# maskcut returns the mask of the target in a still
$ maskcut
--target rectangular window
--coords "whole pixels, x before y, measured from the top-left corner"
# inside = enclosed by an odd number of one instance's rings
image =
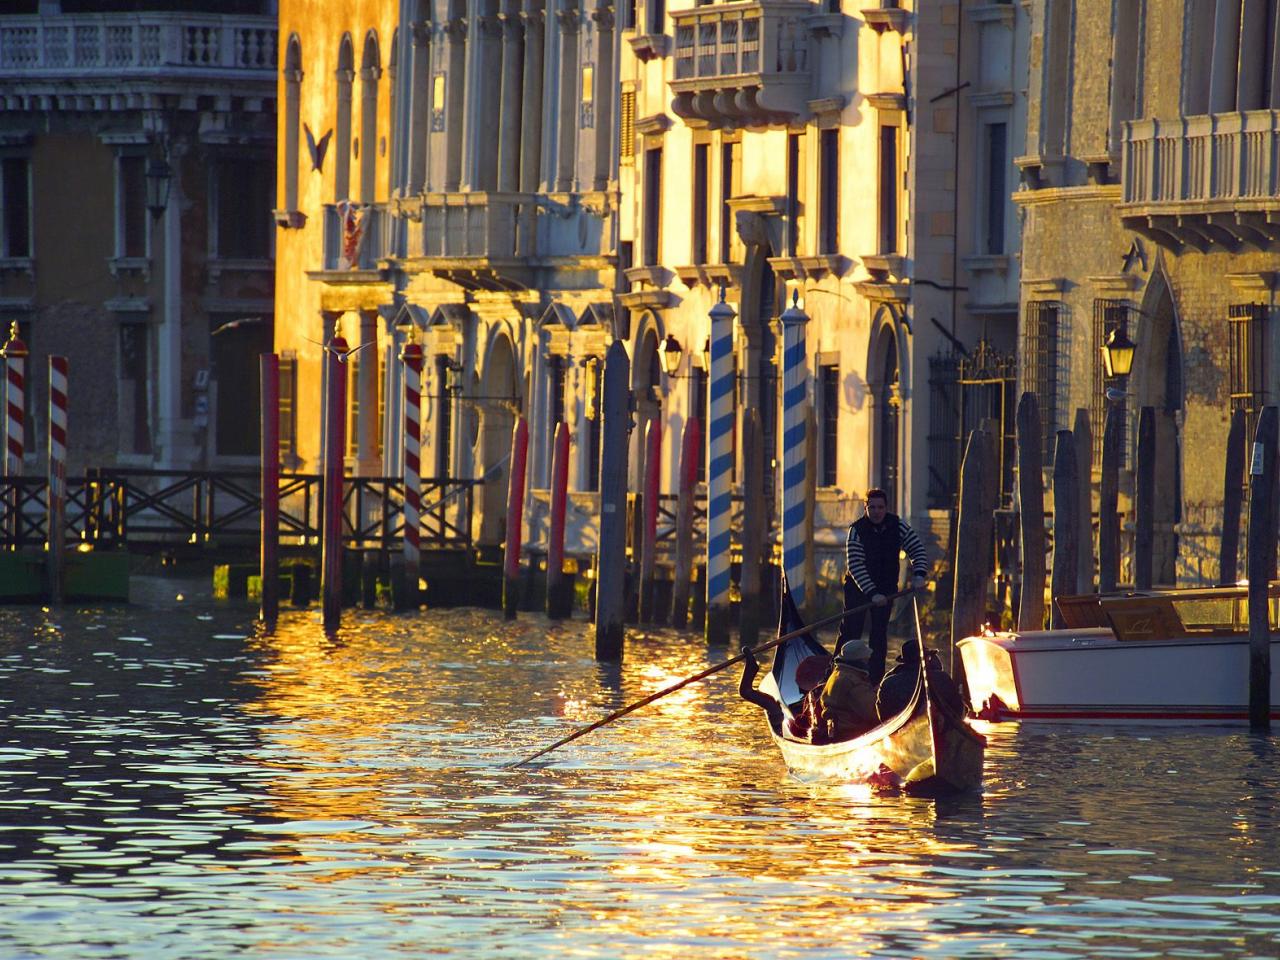
[[[985,254],[1002,256],[1005,252],[1005,215],[1007,196],[1006,174],[1007,164],[1007,127],[1005,123],[991,123],[986,126],[987,139],[986,150],[986,179]]]
[[[630,165],[634,162],[635,148],[635,115],[636,95],[634,90],[623,90],[620,97],[619,124],[619,147],[620,163],[624,165]]]
[[[820,158],[819,187],[820,191],[819,253],[832,254],[838,252],[839,242],[838,226],[839,218],[839,128],[823,129],[820,134]]]
[[[644,265],[656,265],[661,262],[660,247],[661,226],[660,222],[662,169],[662,148],[653,148],[645,151],[644,192],[644,239],[642,252]]]
[[[1124,300],[1096,299],[1093,306],[1093,363],[1091,415],[1092,439],[1092,467],[1100,468],[1106,417],[1109,403],[1105,395],[1106,389],[1114,384],[1106,378],[1102,362],[1101,348],[1112,331],[1119,330],[1129,333],[1129,302]],[[1126,409],[1126,401],[1122,398],[1119,402],[1121,413],[1121,436],[1122,464],[1127,462],[1128,445],[1127,440],[1128,417]]]
[[[580,124],[582,128],[594,128],[594,65],[589,63],[581,66],[580,88]]]
[[[216,179],[213,201],[216,205],[214,246],[215,256],[221,259],[267,260],[272,256],[271,246],[272,236],[271,204],[274,176],[270,161],[262,158],[221,158],[214,167]]]
[[[23,158],[5,158],[0,164],[0,251],[0,258],[27,258],[32,257],[30,167],[29,161]]]
[[[346,457],[356,457],[358,451],[359,397],[360,353],[353,353],[347,359],[347,407],[348,415],[346,429]]]
[[[648,0],[648,34],[657,35],[665,34],[665,0]]]
[[[1057,430],[1061,421],[1060,402],[1064,395],[1062,380],[1065,374],[1064,349],[1069,339],[1063,327],[1063,304],[1059,302],[1033,301],[1028,303],[1025,330],[1023,381],[1022,390],[1036,393],[1040,406],[1044,465],[1052,465]]]
[[[637,0],[624,0],[621,6],[621,30],[634,30],[637,25]]]
[[[384,438],[384,427],[386,423],[387,364],[387,352],[383,351],[379,357],[379,367],[377,408],[378,412],[377,427],[375,431],[375,453],[378,457],[382,457],[384,450],[383,442]]]
[[[548,419],[548,441],[553,443],[556,425],[566,421],[566,388],[567,366],[566,358],[559,356],[551,356],[548,361],[551,377],[550,415]]]
[[[692,217],[692,246],[693,264],[703,264],[708,262],[708,188],[709,166],[709,145],[699,144],[694,147],[694,191]]]
[[[281,461],[288,466],[297,462],[297,357],[295,351],[284,351],[280,353],[279,368],[279,436]]]
[[[740,251],[731,207],[728,201],[740,192],[741,155],[742,145],[740,139],[722,143],[721,154],[721,175],[720,192],[721,206],[720,229],[720,259],[722,263],[736,262]]]
[[[801,206],[803,151],[803,133],[793,133],[788,135],[787,146],[786,190],[786,250],[789,255],[797,255],[800,248],[800,226],[799,222]]]
[[[138,155],[125,155],[118,158],[118,176],[117,195],[118,213],[117,256],[127,258],[145,258],[147,254],[147,217],[145,183],[145,157]]]
[[[1252,443],[1256,430],[1258,414],[1264,403],[1267,370],[1266,357],[1267,344],[1266,331],[1267,307],[1263,304],[1238,304],[1229,307],[1229,375],[1231,408],[1244,410],[1246,414],[1246,441]]]
[[[120,327],[120,400],[119,404],[120,448],[123,453],[148,454],[152,452],[149,426],[148,369],[148,342],[149,326],[145,323],[123,323]]]
[[[899,252],[898,227],[898,127],[885,124],[880,130],[879,195],[879,225],[880,253],[891,254]]]
[[[821,365],[818,371],[818,389],[820,393],[820,423],[818,440],[820,444],[820,485],[826,487],[836,486],[838,470],[839,376],[839,365]]]

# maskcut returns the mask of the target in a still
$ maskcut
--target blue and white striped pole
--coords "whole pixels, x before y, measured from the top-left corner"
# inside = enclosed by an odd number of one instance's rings
[[[733,399],[733,323],[737,313],[724,300],[725,292],[722,286],[719,301],[709,312],[711,322],[708,421],[706,606],[705,637],[708,642],[727,643],[729,636],[731,481],[733,462],[733,426],[735,414]]]
[[[808,378],[806,364],[805,330],[808,318],[798,306],[798,292],[794,292],[791,306],[781,315],[783,338],[782,453],[781,514],[782,522],[783,566],[790,592],[797,607],[803,606],[806,592],[805,561],[806,430],[808,401]]]

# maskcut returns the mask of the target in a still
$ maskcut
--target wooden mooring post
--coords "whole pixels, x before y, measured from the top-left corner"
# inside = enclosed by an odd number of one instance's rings
[[[274,627],[278,618],[280,574],[279,562],[280,468],[279,445],[279,356],[274,353],[262,353],[260,358],[261,414],[260,439],[260,477],[261,515],[260,538],[260,619],[269,629]]]
[[[520,561],[528,438],[527,421],[522,417],[517,417],[513,426],[504,555],[503,606],[505,619],[515,619],[520,597]]]
[[[1105,420],[1101,458],[1101,470],[1099,491],[1098,570],[1098,592],[1104,594],[1116,591],[1119,574],[1119,516],[1118,512],[1119,474],[1123,451],[1124,408],[1112,402],[1108,407]]]
[[[758,409],[752,407],[743,414],[743,511],[738,620],[740,645],[756,645],[759,639],[761,602],[761,556],[764,536],[766,507],[763,492],[763,478],[764,460],[762,426]]]
[[[344,457],[346,442],[346,401],[348,365],[344,361],[348,348],[344,338],[335,334],[325,352],[327,368],[325,407],[326,428],[323,447],[323,481],[321,590],[323,627],[327,634],[335,632],[341,625],[343,553],[342,545]]]
[[[1234,585],[1238,578],[1238,563],[1244,484],[1246,412],[1241,407],[1233,410],[1227,441],[1224,475],[1222,529],[1219,564],[1219,585],[1226,586]]]
[[[1078,513],[1079,509],[1078,476],[1075,452],[1075,441],[1071,431],[1061,430],[1056,435],[1053,478],[1054,522],[1054,540],[1052,565],[1050,623],[1051,629],[1060,629],[1064,626],[1060,612],[1052,598],[1077,594],[1079,534]]]
[[[701,441],[701,420],[695,416],[685,421],[682,436],[679,488],[677,502],[675,540],[675,562],[671,622],[675,628],[684,628],[688,622],[690,593],[692,580],[693,552],[694,489],[696,485]]]
[[[956,533],[949,668],[958,683],[963,683],[963,665],[956,653],[956,643],[963,638],[977,633],[983,625],[990,577],[994,531],[994,510],[998,496],[998,472],[993,465],[997,463],[994,438],[984,430],[975,430],[970,434],[961,467],[958,516]]]
[[[1139,416],[1136,462],[1135,505],[1135,528],[1133,558],[1133,582],[1135,590],[1151,590],[1153,580],[1154,521],[1156,450],[1155,407],[1143,406]]]
[[[606,352],[601,403],[600,513],[597,564],[595,625],[595,656],[597,660],[620,661],[623,655],[625,605],[628,435],[631,424],[629,383],[630,379],[630,362],[622,342],[614,339]]]
[[[568,425],[562,422],[557,424],[553,442],[553,451],[550,519],[548,538],[545,609],[548,617],[552,619],[563,619],[570,616],[573,602],[572,583],[567,578],[564,571],[565,524],[566,520],[570,439]]]
[[[641,506],[643,511],[640,542],[638,618],[641,623],[655,623],[655,586],[657,525],[660,503],[660,485],[662,452],[661,437],[661,423],[656,417],[649,420],[646,426],[644,463],[644,485]]]
[[[1270,657],[1271,635],[1269,620],[1269,587],[1276,574],[1277,533],[1276,529],[1277,445],[1277,406],[1266,406],[1260,413],[1250,458],[1250,498],[1247,563],[1250,665],[1249,676],[1249,716],[1251,729],[1257,732],[1268,732],[1270,728],[1270,684],[1271,668]]]
[[[1077,408],[1072,429],[1077,477],[1076,487],[1078,498],[1076,521],[1078,529],[1077,536],[1077,569],[1076,586],[1077,592],[1089,592],[1093,590],[1094,580],[1094,558],[1092,528],[1092,483],[1093,431],[1088,410],[1084,408]]]
[[[1020,398],[1016,416],[1020,534],[1022,561],[1022,580],[1017,625],[1018,631],[1041,630],[1044,626],[1045,550],[1044,493],[1042,468],[1043,447],[1038,399],[1033,392],[1025,392]]]

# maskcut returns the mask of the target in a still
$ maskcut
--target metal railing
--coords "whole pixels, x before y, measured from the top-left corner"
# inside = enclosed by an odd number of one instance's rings
[[[55,16],[6,16],[0,28],[0,69],[11,76],[99,76],[110,73],[195,72],[235,70],[274,73],[277,55],[277,29],[274,17],[151,13]]]
[[[67,542],[83,542],[106,548],[117,546],[147,548],[247,545],[258,542],[261,505],[258,473],[251,471],[191,471],[92,469],[84,477],[68,478],[68,498],[64,535]],[[399,478],[353,477],[344,479],[344,544],[361,549],[398,549],[403,533],[403,484]],[[471,550],[471,519],[476,479],[425,479],[422,484],[421,543],[424,548]],[[1,477],[0,482],[0,549],[41,545],[47,538],[47,480],[39,477]],[[284,545],[318,547],[322,531],[323,482],[320,474],[285,474],[280,475],[281,506],[279,532]]]

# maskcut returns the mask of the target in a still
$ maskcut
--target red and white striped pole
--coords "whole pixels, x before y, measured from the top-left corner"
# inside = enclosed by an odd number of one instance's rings
[[[54,603],[61,603],[64,597],[65,571],[65,534],[64,527],[66,484],[68,362],[66,357],[51,355],[49,359],[48,498],[48,520],[47,529],[50,599]]]
[[[345,360],[348,349],[345,339],[335,334],[325,352],[325,361],[328,365],[326,408],[327,434],[325,438],[323,471],[324,489],[322,539],[322,615],[325,632],[332,633],[339,628],[341,620],[343,557],[342,553],[343,487],[346,438],[347,374],[348,366]]]
[[[519,563],[522,541],[523,504],[525,485],[528,438],[527,421],[522,417],[517,417],[513,429],[504,561],[503,609],[506,619],[515,619],[519,596]]]
[[[420,432],[421,414],[421,386],[424,352],[420,345],[411,340],[403,347],[401,358],[404,364],[403,484],[404,488],[404,541],[403,545],[405,590],[407,607],[417,610],[420,567],[421,496]]]
[[[6,396],[4,471],[6,475],[16,477],[23,473],[25,401],[25,366],[28,350],[24,342],[20,339],[17,321],[11,324],[9,340],[0,351],[5,358]]]
[[[564,574],[564,551],[570,438],[568,425],[562,422],[557,425],[553,443],[551,501],[546,582],[546,611],[549,618],[562,619],[568,617],[572,610],[572,590]]]

